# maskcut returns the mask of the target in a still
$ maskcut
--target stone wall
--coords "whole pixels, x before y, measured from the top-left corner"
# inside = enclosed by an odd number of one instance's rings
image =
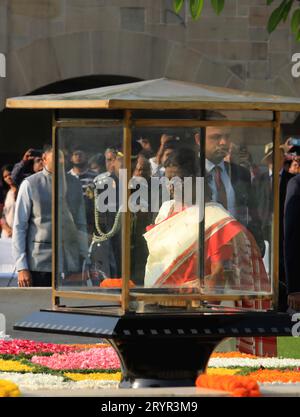
[[[300,44],[296,44],[291,36],[288,23],[282,24],[270,37],[266,30],[266,24],[271,8],[266,6],[265,0],[226,0],[223,14],[215,16],[209,1],[206,1],[201,19],[193,22],[186,8],[178,17],[172,10],[172,0],[28,0],[0,0],[0,51],[7,53],[7,79],[0,79],[0,98],[2,107],[6,97],[25,94],[48,84],[69,78],[94,74],[110,74],[148,79],[166,76],[173,78],[236,88],[290,95],[297,95],[300,90],[300,80],[291,78],[290,72],[292,52],[300,51]],[[274,0],[274,6],[280,1]]]

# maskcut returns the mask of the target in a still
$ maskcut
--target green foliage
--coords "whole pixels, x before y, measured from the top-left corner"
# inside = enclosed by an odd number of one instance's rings
[[[291,22],[291,26],[292,32],[295,36],[298,42],[300,39],[300,9],[296,9],[293,13]]]
[[[292,7],[296,1],[299,5],[300,0],[282,0],[279,5],[279,6],[274,9],[270,15],[267,26],[268,33],[272,33],[276,29],[281,22],[286,22],[291,12]],[[291,20],[291,28],[296,40],[300,42],[300,5],[293,12]],[[190,11],[192,19],[196,20],[200,17],[204,4],[204,0],[187,0],[185,1],[189,1]],[[219,15],[223,11],[225,4],[225,0],[211,0],[211,5],[217,15]],[[184,4],[185,0],[177,0],[173,0],[174,8],[175,13],[179,13],[182,8]],[[266,0],[266,5],[271,6],[274,0]]]
[[[190,0],[190,12],[193,19],[195,20],[199,18],[201,14],[203,8],[204,2],[204,0]]]
[[[211,0],[211,4],[213,8],[217,15],[219,15],[222,11],[224,7],[225,3],[225,0]]]
[[[285,22],[288,16],[291,9],[292,5],[294,2],[294,0],[283,0],[281,3],[271,14],[268,22],[267,29],[269,33],[273,32],[277,27],[281,21]]]
[[[179,13],[184,3],[184,0],[173,0],[173,6],[176,13]]]

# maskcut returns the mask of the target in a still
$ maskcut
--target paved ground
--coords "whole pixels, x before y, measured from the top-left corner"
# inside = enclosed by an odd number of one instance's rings
[[[300,397],[300,383],[295,383],[297,384],[264,384],[264,385],[261,389],[263,396],[270,397]]]
[[[100,397],[203,397],[212,396],[225,397],[229,394],[221,391],[216,391],[191,387],[184,387],[182,388],[159,388],[137,389],[93,389],[71,390],[66,391],[62,390],[51,390],[46,391],[42,390],[36,391],[22,391],[22,396],[31,397],[46,397],[59,396],[57,397],[82,396],[87,397],[91,396]]]
[[[137,389],[87,389],[67,391],[61,390],[51,390],[46,391],[42,390],[36,391],[22,391],[22,396],[27,397],[119,397],[198,397],[226,397],[230,395],[226,392],[210,390],[191,387],[192,388],[186,387],[182,388],[159,388]],[[300,397],[300,383],[295,384],[265,384],[261,389],[263,396],[270,397]]]

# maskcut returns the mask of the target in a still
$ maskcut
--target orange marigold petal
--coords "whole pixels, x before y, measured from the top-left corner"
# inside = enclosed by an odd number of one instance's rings
[[[121,288],[122,286],[122,279],[116,278],[106,278],[100,283],[100,287],[105,288]],[[131,288],[135,287],[135,284],[130,279],[129,284],[129,288]]]
[[[261,395],[260,391],[258,390],[260,389],[255,389],[257,390],[250,390],[249,395],[249,397],[260,397]]]
[[[243,387],[239,388],[238,388],[233,391],[231,395],[234,397],[247,397],[249,394],[248,390],[245,388],[241,388]]]
[[[221,390],[230,392],[233,396],[240,397],[260,396],[259,386],[253,378],[246,376],[224,375],[209,375],[205,374],[199,376],[196,381],[196,386],[205,388],[209,388],[217,390]]]
[[[252,359],[259,358],[255,355],[242,353],[240,352],[235,351],[233,352],[213,352],[211,356],[212,358],[216,357],[221,358],[245,358]]]

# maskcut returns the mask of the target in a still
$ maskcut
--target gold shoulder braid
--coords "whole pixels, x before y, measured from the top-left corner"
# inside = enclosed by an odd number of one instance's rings
[[[92,243],[97,243],[105,241],[111,238],[120,230],[121,222],[121,208],[119,208],[116,214],[113,225],[110,231],[109,231],[105,233],[105,232],[101,230],[100,221],[100,213],[97,209],[96,201],[98,196],[97,192],[97,188],[95,187],[93,191],[93,193],[94,199],[94,216],[95,226],[97,233],[98,234],[94,233],[93,232]],[[92,190],[90,188],[89,192],[91,192]]]

